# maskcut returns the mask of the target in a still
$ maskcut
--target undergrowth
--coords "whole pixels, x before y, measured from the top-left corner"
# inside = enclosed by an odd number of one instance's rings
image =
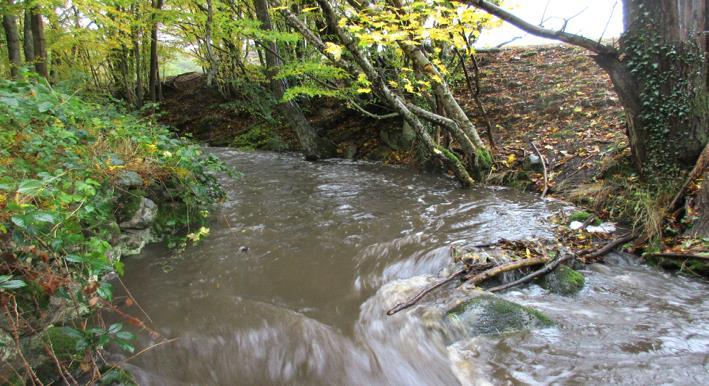
[[[144,182],[144,190],[160,196],[159,206],[172,208],[163,212],[160,231],[167,235],[190,232],[189,239],[195,239],[206,233],[205,220],[211,204],[223,194],[212,173],[225,169],[215,158],[205,155],[199,146],[174,137],[166,128],[146,119],[122,112],[117,106],[91,103],[53,89],[43,80],[17,82],[1,81],[0,86],[0,312],[0,382],[19,383],[29,379],[34,384],[71,381],[76,374],[91,382],[116,375],[116,369],[102,372],[106,367],[99,352],[111,344],[133,352],[132,335],[119,323],[106,326],[94,311],[98,309],[117,309],[113,302],[113,289],[107,278],[111,274],[123,275],[123,265],[115,254],[118,209],[127,192],[121,190],[117,181],[119,173],[130,171],[139,174]],[[72,342],[55,354],[52,342]],[[123,315],[126,321],[139,327],[145,327],[138,319]]]

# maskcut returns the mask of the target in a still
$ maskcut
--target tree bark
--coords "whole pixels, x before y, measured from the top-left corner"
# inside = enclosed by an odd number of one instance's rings
[[[21,65],[20,46],[17,25],[17,19],[15,15],[3,15],[3,26],[5,33],[7,43],[8,55],[11,76],[13,79],[17,79],[19,75],[19,69]],[[7,0],[7,4],[11,6],[13,5],[13,0]]]
[[[156,13],[161,10],[163,4],[163,0],[152,0],[152,6],[153,10],[151,30],[150,62],[149,83],[149,96],[151,100],[156,102],[160,100],[160,83],[158,71],[159,66],[158,47],[158,25]]]
[[[49,80],[46,44],[44,33],[43,17],[40,11],[39,7],[33,7],[31,14],[31,25],[33,42],[33,46],[35,57],[35,71],[46,79]]]
[[[26,63],[32,63],[34,60],[34,52],[32,32],[31,25],[31,11],[29,8],[25,8],[24,12],[23,33],[23,49]]]
[[[313,160],[329,155],[323,140],[319,139],[316,131],[306,119],[301,109],[293,100],[286,102],[279,102],[277,108],[295,131],[298,138],[306,159]],[[275,76],[278,69],[282,64],[278,54],[278,47],[275,42],[265,41],[262,44],[266,47],[264,54],[272,95],[277,101],[281,101],[288,87],[285,79],[276,79]],[[268,11],[268,7],[267,0],[255,0],[254,5],[257,17],[261,24],[261,28],[268,31],[273,29]]]

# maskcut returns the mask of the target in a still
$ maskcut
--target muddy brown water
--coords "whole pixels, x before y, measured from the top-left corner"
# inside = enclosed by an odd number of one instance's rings
[[[436,308],[436,294],[419,306],[388,318],[384,313],[398,295],[417,290],[450,267],[450,243],[479,243],[505,238],[547,237],[551,234],[545,218],[560,207],[531,195],[500,188],[458,189],[451,180],[378,164],[341,161],[304,162],[298,156],[213,149],[224,161],[245,175],[235,181],[224,179],[229,195],[214,217],[209,237],[200,244],[177,254],[158,245],[148,247],[141,255],[127,258],[125,282],[163,337],[177,340],[150,350],[129,361],[128,369],[145,385],[415,385],[538,384],[709,384],[709,307],[706,282],[666,274],[615,254],[607,264],[586,267],[587,287],[574,300],[550,294],[535,285],[503,294],[505,298],[541,309],[559,323],[555,328],[493,336],[448,338],[438,317],[421,317]],[[139,334],[139,349],[156,342],[145,334]]]

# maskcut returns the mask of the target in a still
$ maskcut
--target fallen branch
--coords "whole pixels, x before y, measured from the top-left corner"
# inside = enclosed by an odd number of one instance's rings
[[[461,276],[467,272],[467,268],[464,268],[452,274],[444,280],[437,283],[425,289],[418,293],[415,297],[408,301],[404,303],[399,303],[389,310],[385,313],[390,316],[400,311],[410,307],[414,305],[419,301],[426,295],[436,289],[452,281]]]
[[[487,289],[491,292],[496,292],[508,289],[515,286],[526,283],[538,277],[546,274],[556,269],[561,263],[566,261],[573,257],[573,254],[568,254],[562,257],[557,258],[549,262],[542,268],[514,281],[498,286]]]
[[[585,230],[587,226],[589,226],[595,219],[596,218],[595,215],[591,215],[583,222],[580,228],[581,230]]]
[[[673,253],[668,252],[664,253],[656,253],[646,254],[642,257],[663,257],[681,259],[687,259],[689,258],[705,260],[709,260],[709,256],[700,255],[687,253]]]
[[[533,142],[534,141],[530,142],[537,155],[540,159],[542,164],[543,169],[544,183],[544,187],[543,191],[540,198],[544,198],[547,192],[548,188],[548,177],[546,164],[545,160],[543,156],[540,152],[535,143]]]
[[[631,232],[612,241],[606,244],[602,247],[594,250],[587,250],[583,251],[578,254],[579,257],[584,257],[584,260],[593,259],[603,256],[613,251],[617,247],[630,241],[636,238],[639,234]]]
[[[674,213],[676,209],[678,209],[681,199],[685,196],[685,192],[693,180],[697,179],[709,166],[709,142],[705,147],[700,155],[697,160],[695,165],[683,184],[668,207],[667,213]]]
[[[543,264],[549,261],[549,256],[542,256],[540,257],[528,258],[501,264],[477,274],[472,275],[470,273],[463,278],[474,285],[478,284],[481,282],[505,272],[530,266]]]

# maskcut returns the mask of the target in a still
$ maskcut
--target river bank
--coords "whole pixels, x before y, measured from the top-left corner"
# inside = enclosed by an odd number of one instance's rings
[[[41,384],[62,381],[69,384],[105,381],[121,375],[101,358],[101,351],[111,344],[132,352],[134,335],[122,326],[140,320],[130,318],[108,325],[97,310],[115,310],[111,278],[124,273],[122,257],[140,252],[147,243],[165,240],[174,247],[183,247],[204,237],[207,231],[203,226],[213,203],[219,200],[222,192],[212,173],[225,171],[218,160],[205,154],[198,145],[176,138],[163,126],[124,111],[118,106],[105,101],[100,105],[54,89],[42,79],[0,83],[1,115],[0,124],[0,260],[0,382],[10,384]]]

